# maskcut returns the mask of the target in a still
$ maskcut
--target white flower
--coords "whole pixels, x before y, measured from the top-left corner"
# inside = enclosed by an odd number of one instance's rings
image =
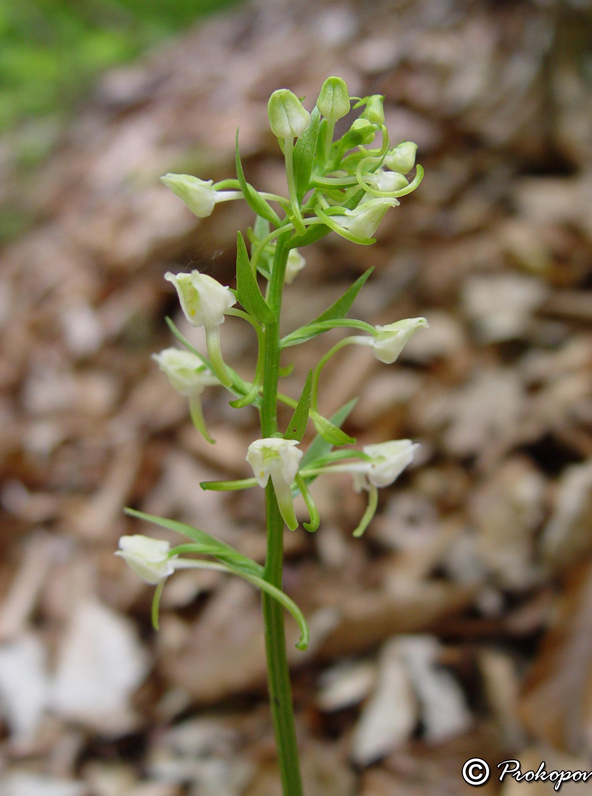
[[[225,321],[224,314],[237,302],[232,292],[208,275],[202,274],[194,269],[190,274],[182,273],[176,275],[170,272],[165,273],[165,279],[173,283],[177,291],[182,309],[188,321],[195,326],[204,326],[206,334],[206,342],[212,367],[220,382],[227,387],[231,386],[232,382],[222,358],[220,347],[220,335],[219,326]]]
[[[214,441],[208,433],[203,414],[200,396],[206,387],[220,384],[219,380],[201,361],[196,355],[190,352],[174,348],[168,348],[157,354],[152,355],[161,370],[165,373],[174,389],[189,399],[189,404],[192,421],[197,430],[201,433],[208,442],[213,443]]]
[[[186,397],[202,393],[205,387],[219,384],[218,378],[204,366],[199,358],[191,352],[172,347],[164,350],[151,356],[168,378],[173,388]]]
[[[418,146],[412,142],[407,141],[401,143],[392,149],[386,156],[385,161],[387,167],[393,171],[403,174],[407,174],[415,165],[416,154]]]
[[[353,475],[356,490],[387,486],[393,483],[403,471],[413,460],[415,453],[420,447],[418,443],[414,443],[410,440],[396,440],[365,446],[362,451],[371,460],[356,460],[349,463],[342,463],[325,467],[326,472],[347,472]]]
[[[391,364],[397,359],[403,348],[417,329],[423,327],[428,327],[428,322],[424,317],[406,319],[384,326],[378,325],[375,327],[378,333],[376,337],[365,338],[373,350],[374,356],[380,361],[386,364]]]
[[[265,438],[254,441],[249,447],[246,459],[253,469],[255,477],[261,487],[265,487],[270,477],[274,488],[281,514],[289,529],[294,530],[298,524],[295,515],[293,505],[291,487],[298,472],[299,463],[303,453],[297,446],[298,441],[279,438]]]
[[[169,173],[160,178],[163,183],[172,190],[175,195],[184,201],[187,206],[197,217],[202,218],[210,216],[215,206],[218,196],[218,192],[212,188],[213,180],[205,181],[194,176],[181,174],[175,174]]]
[[[285,282],[290,285],[298,273],[305,267],[306,263],[305,259],[296,248],[290,250],[287,261],[285,276]]]
[[[170,546],[168,542],[138,534],[130,536],[122,536],[119,540],[120,550],[115,554],[123,558],[130,568],[143,580],[152,585],[160,583],[174,572],[176,556],[169,557]]]
[[[224,313],[237,302],[230,290],[222,285],[213,278],[194,269],[190,274],[182,273],[176,275],[170,272],[165,273],[164,278],[175,286],[183,312],[190,323],[195,326],[205,326],[207,330],[224,322]]]
[[[371,198],[359,204],[357,208],[353,210],[346,210],[345,215],[335,215],[331,217],[333,221],[350,233],[362,238],[371,238],[376,231],[383,217],[389,208],[397,206],[400,203],[394,198]]]

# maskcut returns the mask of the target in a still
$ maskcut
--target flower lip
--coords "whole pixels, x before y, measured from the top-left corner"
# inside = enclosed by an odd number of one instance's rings
[[[120,537],[119,542],[120,550],[114,554],[123,558],[131,569],[143,580],[152,585],[156,585],[174,573],[176,556],[169,556],[170,546],[168,542],[139,534]]]

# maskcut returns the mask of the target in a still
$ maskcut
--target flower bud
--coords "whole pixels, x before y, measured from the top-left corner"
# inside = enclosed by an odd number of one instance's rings
[[[378,227],[383,217],[389,208],[400,204],[396,199],[382,198],[373,198],[360,203],[356,209],[346,211],[345,215],[332,216],[332,219],[340,226],[348,232],[362,238],[372,238]]]
[[[394,192],[405,188],[409,185],[408,181],[404,175],[400,173],[392,171],[385,171],[381,170],[370,176],[369,183],[378,190],[385,192]]]
[[[374,124],[379,125],[383,125],[385,121],[383,103],[384,99],[384,95],[371,95],[367,100],[365,109],[362,113],[360,118],[365,119]]]
[[[171,189],[174,194],[185,202],[190,211],[200,218],[204,218],[210,216],[215,206],[217,199],[217,192],[212,188],[213,180],[204,181],[194,176],[179,174],[173,174],[169,173],[161,177],[161,182]]]
[[[177,556],[169,557],[170,546],[168,542],[137,534],[129,536],[122,536],[119,540],[120,550],[114,554],[123,558],[131,569],[144,581],[152,585],[156,585],[173,573],[175,568],[174,562]]]
[[[401,143],[395,147],[386,155],[385,162],[388,168],[395,172],[406,174],[414,167],[416,158],[417,146],[415,143],[407,141]]]
[[[307,127],[310,120],[310,115],[296,95],[288,89],[278,89],[272,93],[268,103],[268,116],[271,129],[275,136],[282,139],[293,139],[301,136]]]
[[[294,512],[291,486],[295,479],[303,452],[297,448],[298,441],[279,438],[265,438],[254,441],[249,447],[246,459],[253,469],[255,477],[261,487],[265,487],[271,477],[279,508],[287,527],[294,531],[298,524]]]
[[[338,77],[329,77],[323,84],[316,104],[321,114],[330,122],[335,122],[347,115],[350,109],[350,102],[349,91],[347,85],[343,79]]]
[[[285,276],[285,282],[290,285],[297,275],[306,265],[306,261],[302,254],[295,248],[290,250],[287,261]]]
[[[348,148],[351,148],[356,146],[370,144],[374,140],[376,133],[376,126],[366,119],[358,118],[352,124],[344,139]]]
[[[376,326],[377,336],[369,339],[369,343],[377,360],[386,364],[391,364],[397,359],[403,348],[417,329],[424,327],[429,327],[426,318],[420,317],[418,318],[406,319],[384,326]]]

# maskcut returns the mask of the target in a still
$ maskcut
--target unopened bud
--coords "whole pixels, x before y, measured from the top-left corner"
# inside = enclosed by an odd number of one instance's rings
[[[282,139],[293,139],[302,135],[309,124],[310,116],[296,95],[288,89],[280,89],[273,92],[268,103],[268,116],[271,129],[275,136]]]
[[[347,115],[350,109],[350,102],[349,91],[347,85],[343,79],[338,77],[329,77],[323,84],[316,104],[321,114],[330,122],[335,122]]]
[[[371,95],[367,100],[365,109],[361,115],[361,118],[365,119],[374,124],[383,125],[385,121],[383,103],[384,99],[384,95]]]
[[[414,167],[415,163],[417,148],[417,144],[407,141],[399,144],[386,155],[385,162],[388,168],[395,172],[406,174]]]

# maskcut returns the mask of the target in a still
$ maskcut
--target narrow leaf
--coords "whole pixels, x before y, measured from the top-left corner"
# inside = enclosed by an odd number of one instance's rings
[[[355,299],[374,269],[371,267],[354,282],[339,299],[334,302],[331,306],[312,321],[312,323],[319,323],[330,320],[345,318]]]
[[[308,421],[311,400],[312,382],[313,371],[310,369],[303,391],[284,435],[284,439],[301,441],[305,433]]]
[[[311,412],[310,416],[318,433],[324,440],[332,445],[341,446],[347,444],[353,444],[356,440],[348,435],[332,423],[317,412]]]
[[[245,200],[251,209],[258,215],[279,227],[282,223],[279,217],[272,208],[246,180],[242,166],[238,144],[238,129],[236,135],[236,152],[235,157],[237,177]]]
[[[301,202],[309,187],[318,137],[321,117],[317,106],[312,110],[310,121],[304,133],[298,140],[294,149],[293,161],[294,165],[294,173],[296,188],[296,194],[299,202]]]
[[[301,470],[310,466],[319,459],[327,455],[331,450],[333,446],[317,434],[309,446],[302,459],[300,465]],[[354,398],[339,409],[330,419],[334,426],[339,428],[345,421],[357,403],[358,399]],[[307,483],[314,479],[306,479]]]
[[[238,232],[237,241],[237,298],[246,310],[253,316],[262,323],[269,323],[273,321],[274,315],[262,295],[252,270],[250,260],[242,233]]]
[[[249,574],[260,576],[264,569],[256,562],[240,553],[230,546],[199,529],[184,523],[126,508],[124,512],[130,516],[150,522],[164,528],[189,537],[199,546],[199,552],[204,555],[210,555],[227,565]]]

